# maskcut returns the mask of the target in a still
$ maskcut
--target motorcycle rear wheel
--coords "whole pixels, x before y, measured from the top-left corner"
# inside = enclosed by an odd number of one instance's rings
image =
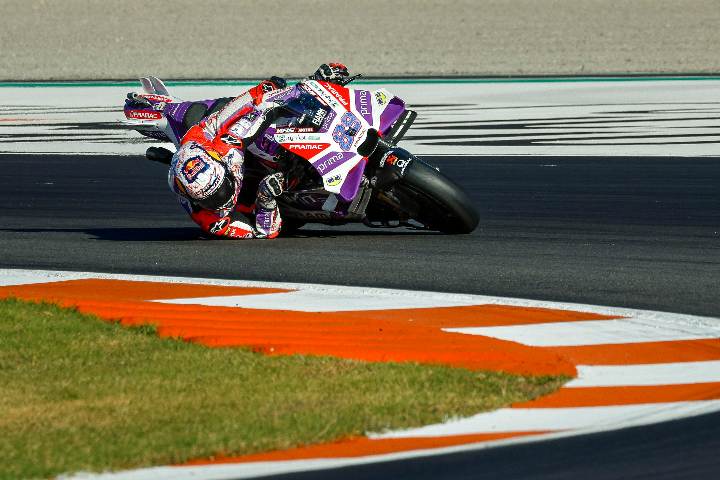
[[[431,166],[416,158],[407,168],[404,175],[393,188],[395,195],[410,217],[430,229],[450,234],[465,234],[473,232],[479,223],[479,216],[470,199],[464,191],[450,179]]]

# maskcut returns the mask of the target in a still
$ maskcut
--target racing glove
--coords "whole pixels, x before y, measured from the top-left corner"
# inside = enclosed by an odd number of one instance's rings
[[[280,171],[276,173],[266,176],[259,182],[256,205],[263,210],[274,210],[277,206],[276,197],[281,196],[285,189],[285,180],[283,175]]]
[[[273,76],[269,78],[271,79],[264,80],[258,85],[264,94],[275,90],[282,89],[287,87],[287,82],[282,78],[277,76]]]
[[[310,78],[319,81],[324,81],[332,83],[341,83],[342,80],[350,76],[347,67],[341,63],[329,63],[327,64],[322,64]]]

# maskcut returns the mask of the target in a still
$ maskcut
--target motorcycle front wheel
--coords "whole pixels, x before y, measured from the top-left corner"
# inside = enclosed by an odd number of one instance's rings
[[[393,187],[394,195],[402,207],[411,218],[430,229],[450,234],[465,234],[473,232],[479,223],[479,216],[470,199],[464,191],[450,179],[431,166],[416,158],[407,168],[403,177]]]

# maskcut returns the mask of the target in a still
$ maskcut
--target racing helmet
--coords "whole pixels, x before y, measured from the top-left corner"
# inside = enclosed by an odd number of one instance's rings
[[[194,141],[180,148],[176,154],[177,160],[173,161],[176,184],[180,193],[202,208],[210,210],[221,210],[231,208],[234,204],[236,189],[235,180],[225,164],[219,161],[219,155],[215,152],[207,151]]]

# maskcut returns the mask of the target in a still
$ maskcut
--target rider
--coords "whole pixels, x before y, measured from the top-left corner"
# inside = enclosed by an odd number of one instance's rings
[[[238,197],[242,187],[245,149],[277,117],[279,104],[262,100],[266,93],[285,87],[285,81],[277,77],[272,77],[232,100],[227,105],[190,128],[181,140],[179,150],[173,155],[169,171],[168,182],[181,204],[204,232],[217,236],[235,238],[274,238],[280,233],[281,221],[276,199],[285,189],[285,180],[281,171],[267,176],[259,182],[254,207],[238,204]],[[332,82],[337,82],[349,76],[346,66],[338,63],[328,63],[320,66],[310,79]],[[251,219],[254,215],[254,226]]]

